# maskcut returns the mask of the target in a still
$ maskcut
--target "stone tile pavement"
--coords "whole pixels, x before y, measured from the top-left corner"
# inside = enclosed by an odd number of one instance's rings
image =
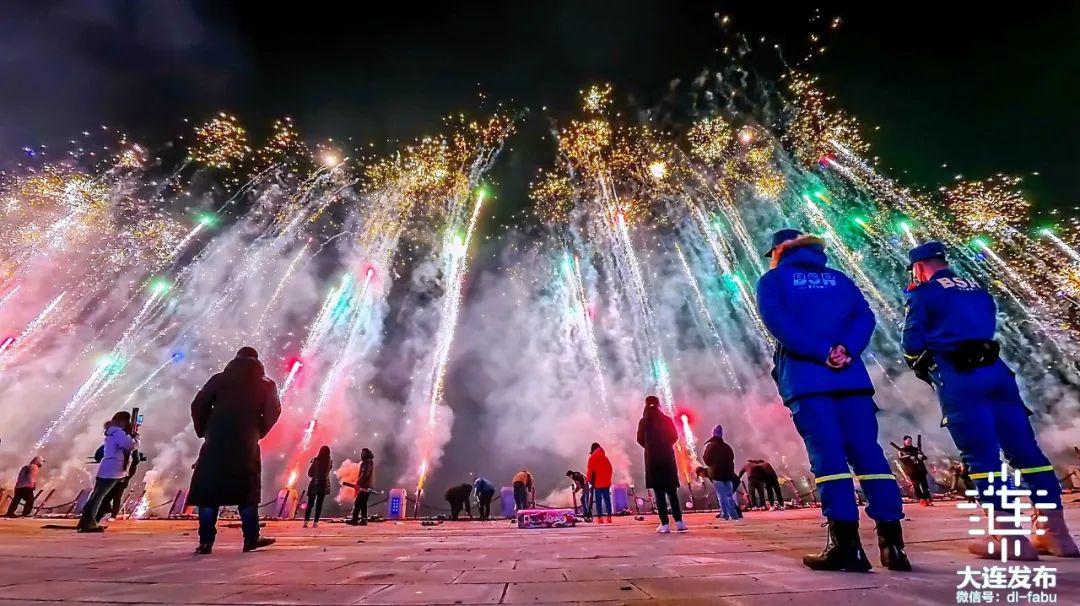
[[[274,604],[319,605],[374,604],[712,604],[763,605],[800,604],[908,606],[956,603],[957,571],[967,564],[982,565],[966,554],[966,515],[945,502],[933,508],[908,507],[907,538],[916,571],[897,574],[878,569],[869,574],[815,573],[801,567],[800,555],[821,549],[824,539],[818,510],[750,513],[741,524],[719,523],[708,513],[687,516],[692,531],[683,535],[656,536],[654,516],[643,522],[623,517],[610,527],[589,525],[557,530],[519,530],[504,522],[460,522],[425,528],[414,522],[374,524],[362,529],[326,521],[317,529],[303,529],[298,522],[269,522],[265,531],[280,543],[262,552],[241,554],[238,528],[222,528],[213,556],[194,557],[194,521],[119,521],[103,535],[78,535],[71,531],[42,529],[43,520],[0,520],[0,604]],[[1080,561],[1044,558],[1042,564],[1056,567],[1058,604],[1080,604]],[[1080,530],[1080,505],[1067,509],[1072,526]],[[871,523],[863,524],[864,545],[875,545]]]

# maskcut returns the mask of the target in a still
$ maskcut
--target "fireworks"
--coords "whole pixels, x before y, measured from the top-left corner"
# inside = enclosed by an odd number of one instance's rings
[[[759,146],[746,153],[744,162],[746,169],[745,180],[750,183],[756,196],[769,200],[775,200],[779,198],[785,187],[786,182],[783,174],[773,165],[773,150]]]
[[[241,164],[252,150],[248,145],[248,138],[245,129],[240,126],[235,116],[221,113],[215,118],[195,129],[196,140],[189,152],[191,159],[200,164],[213,168],[225,170],[235,168]]]
[[[582,92],[583,104],[585,111],[596,114],[603,113],[611,105],[613,89],[610,84],[604,84],[600,85],[594,85]]]
[[[301,139],[291,117],[286,117],[275,121],[272,125],[272,134],[262,147],[257,150],[255,156],[255,164],[253,174],[257,174],[276,165],[281,165],[296,169],[302,169],[310,156],[310,152]]]
[[[681,248],[676,243],[676,252],[681,265],[686,275],[693,294],[699,315],[708,332],[708,336],[717,350],[723,362],[725,371],[732,385],[741,389],[734,368],[708,308],[708,304],[704,296]]]
[[[584,282],[577,258],[567,252],[564,259],[563,273],[571,286],[572,303],[578,312],[574,314],[582,329],[584,336],[585,344],[593,370],[601,403],[603,417],[606,425],[610,420],[611,412],[608,398],[600,351],[592,324],[593,320],[589,308],[585,292]]]
[[[137,145],[132,145],[123,151],[119,156],[117,160],[117,167],[125,169],[139,169],[143,167],[146,161],[144,150]]]
[[[423,460],[416,490],[422,490],[427,468],[427,463],[431,455],[431,436],[438,422],[438,410],[443,401],[443,393],[450,348],[453,343],[461,307],[463,284],[467,269],[467,256],[469,245],[472,239],[485,195],[484,191],[480,190],[466,223],[464,235],[455,234],[456,226],[451,226],[444,238],[444,255],[446,253],[447,273],[451,291],[446,295],[443,301],[440,329],[436,337],[434,366],[431,371],[430,390],[426,422],[427,428],[420,447],[423,453]]]
[[[718,163],[722,161],[732,143],[733,131],[731,125],[721,118],[715,117],[696,122],[689,131],[687,137],[692,155],[697,158],[707,163]]]
[[[619,112],[609,84],[582,91],[578,113],[556,122],[553,167],[538,174],[529,191],[541,229],[480,229],[490,199],[480,185],[517,119],[502,111],[484,119],[448,116],[443,130],[376,158],[339,140],[306,146],[291,118],[277,120],[267,141],[253,144],[235,117],[222,114],[197,129],[185,163],[171,173],[145,147],[122,140],[93,168],[74,161],[32,164],[2,177],[0,209],[6,228],[0,236],[0,361],[9,395],[60,403],[25,413],[31,435],[50,456],[83,459],[86,444],[70,444],[110,401],[182,408],[199,381],[219,370],[241,343],[256,345],[285,402],[281,423],[264,445],[279,482],[294,486],[317,445],[368,445],[409,458],[387,462],[401,478],[416,474],[418,489],[439,469],[458,390],[459,350],[479,360],[492,393],[464,395],[483,399],[485,422],[503,419],[501,394],[523,394],[511,416],[544,422],[557,401],[588,437],[604,432],[614,451],[624,445],[622,399],[655,393],[677,425],[682,474],[698,463],[693,426],[676,401],[727,420],[726,397],[743,403],[769,383],[771,341],[758,313],[753,281],[767,270],[761,252],[770,230],[788,225],[825,234],[832,262],[854,278],[882,320],[868,352],[883,376],[896,376],[905,248],[934,237],[948,242],[952,262],[1000,295],[1003,348],[1076,359],[1080,265],[1075,226],[1055,217],[1058,233],[1028,228],[1029,205],[1012,177],[962,183],[938,193],[901,188],[870,166],[856,120],[834,109],[812,79],[796,76],[782,108],[718,102],[696,106],[693,124],[638,111]],[[156,443],[177,445],[183,461],[194,447],[184,420],[152,429]],[[1020,376],[1053,383],[1042,371],[1019,367]],[[186,481],[187,470],[176,466],[167,477]],[[497,335],[478,344],[472,332]]]
[[[47,304],[27,325],[17,337],[7,337],[0,348],[0,369],[4,368],[6,361],[6,357],[2,354],[11,350],[11,346],[16,343],[22,344],[26,343],[28,338],[39,328],[43,325],[59,304],[67,292],[63,292]]]
[[[832,145],[839,144],[854,154],[865,155],[869,150],[869,144],[864,141],[860,133],[860,127],[856,119],[840,111],[831,111],[827,106],[830,100],[823,92],[818,89],[816,79],[800,74],[795,74],[790,78],[789,88],[794,97],[792,108],[793,117],[784,138],[793,146],[795,158],[805,167],[811,167],[817,164],[822,157],[832,153]]]
[[[1030,209],[1030,203],[1019,188],[1021,179],[1000,175],[980,181],[962,181],[949,188],[942,188],[944,198],[947,205],[967,234],[974,235],[984,233],[1003,235],[1026,220]]]
[[[590,173],[595,173],[604,169],[606,162],[605,155],[612,145],[613,133],[610,125],[606,119],[597,118],[584,121],[573,121],[559,135],[560,152],[572,164]]]
[[[556,172],[544,172],[538,181],[530,185],[530,197],[533,201],[535,212],[546,222],[557,224],[563,224],[569,220],[570,212],[574,207],[574,189],[568,177]]]

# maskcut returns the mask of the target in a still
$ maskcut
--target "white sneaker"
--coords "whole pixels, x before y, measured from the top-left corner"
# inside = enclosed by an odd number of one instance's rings
[[[660,524],[657,529],[656,532],[660,534],[670,534],[671,531],[669,526],[666,524]]]
[[[688,527],[682,520],[676,522],[676,530],[679,532],[684,532],[688,531]]]

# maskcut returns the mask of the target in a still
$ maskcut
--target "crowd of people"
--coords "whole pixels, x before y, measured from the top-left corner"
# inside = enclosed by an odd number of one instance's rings
[[[875,521],[881,565],[891,570],[911,570],[900,521],[904,519],[900,486],[878,440],[874,386],[862,359],[875,330],[876,318],[858,286],[842,272],[827,265],[824,240],[791,229],[776,231],[767,254],[772,264],[756,285],[759,316],[776,342],[773,375],[779,394],[806,448],[828,530],[825,550],[802,559],[810,569],[861,572],[872,568],[860,541],[857,481],[867,501],[866,514]],[[1031,490],[1042,515],[1032,540],[1013,536],[1019,560],[1034,560],[1041,554],[1080,557],[1061,511],[1061,487],[1050,464],[1037,443],[1013,374],[1000,358],[995,338],[995,304],[989,293],[977,283],[956,274],[948,264],[943,244],[932,242],[909,251],[911,277],[902,346],[914,374],[934,387],[947,428],[963,459],[953,467],[954,490],[975,488],[982,502],[995,498],[987,488],[1001,466],[1001,452]],[[212,376],[194,398],[190,409],[195,433],[202,441],[186,502],[197,508],[199,523],[198,555],[213,552],[219,508],[235,505],[241,519],[244,552],[274,544],[274,539],[260,535],[258,516],[261,476],[260,442],[274,426],[282,412],[276,384],[266,376],[256,350],[243,346],[223,371]],[[643,451],[645,487],[652,491],[661,534],[688,531],[679,501],[679,431],[653,395],[647,396],[635,439]],[[784,508],[779,475],[768,461],[752,458],[736,472],[735,456],[721,425],[714,426],[696,476],[711,481],[723,520],[739,520],[744,513],[734,497],[745,475],[751,509]],[[137,420],[120,411],[106,424],[94,488],[79,519],[79,532],[99,532],[102,513],[118,508],[118,496],[140,458]],[[584,472],[566,471],[585,518],[603,524],[612,522],[612,464],[600,443],[592,443]],[[480,519],[489,519],[496,485],[481,476],[450,488],[444,494],[454,521],[463,512],[472,518],[470,500],[475,492]],[[310,463],[304,526],[319,524],[333,466],[329,447],[324,445]],[[926,457],[909,435],[897,449],[900,464],[920,504],[931,505]],[[374,492],[374,454],[364,448],[356,484],[345,483],[357,492],[349,524],[367,525],[369,496]],[[8,516],[21,504],[24,516],[31,511],[42,459],[37,456],[20,470]],[[511,482],[516,511],[535,506],[536,480],[527,469],[520,469]],[[971,546],[980,557],[996,557],[994,537]]]

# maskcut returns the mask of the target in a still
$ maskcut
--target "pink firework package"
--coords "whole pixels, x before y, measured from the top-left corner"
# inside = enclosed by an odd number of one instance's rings
[[[536,528],[553,528],[574,527],[576,519],[573,509],[529,509],[517,511],[517,519],[518,527],[531,529]]]

